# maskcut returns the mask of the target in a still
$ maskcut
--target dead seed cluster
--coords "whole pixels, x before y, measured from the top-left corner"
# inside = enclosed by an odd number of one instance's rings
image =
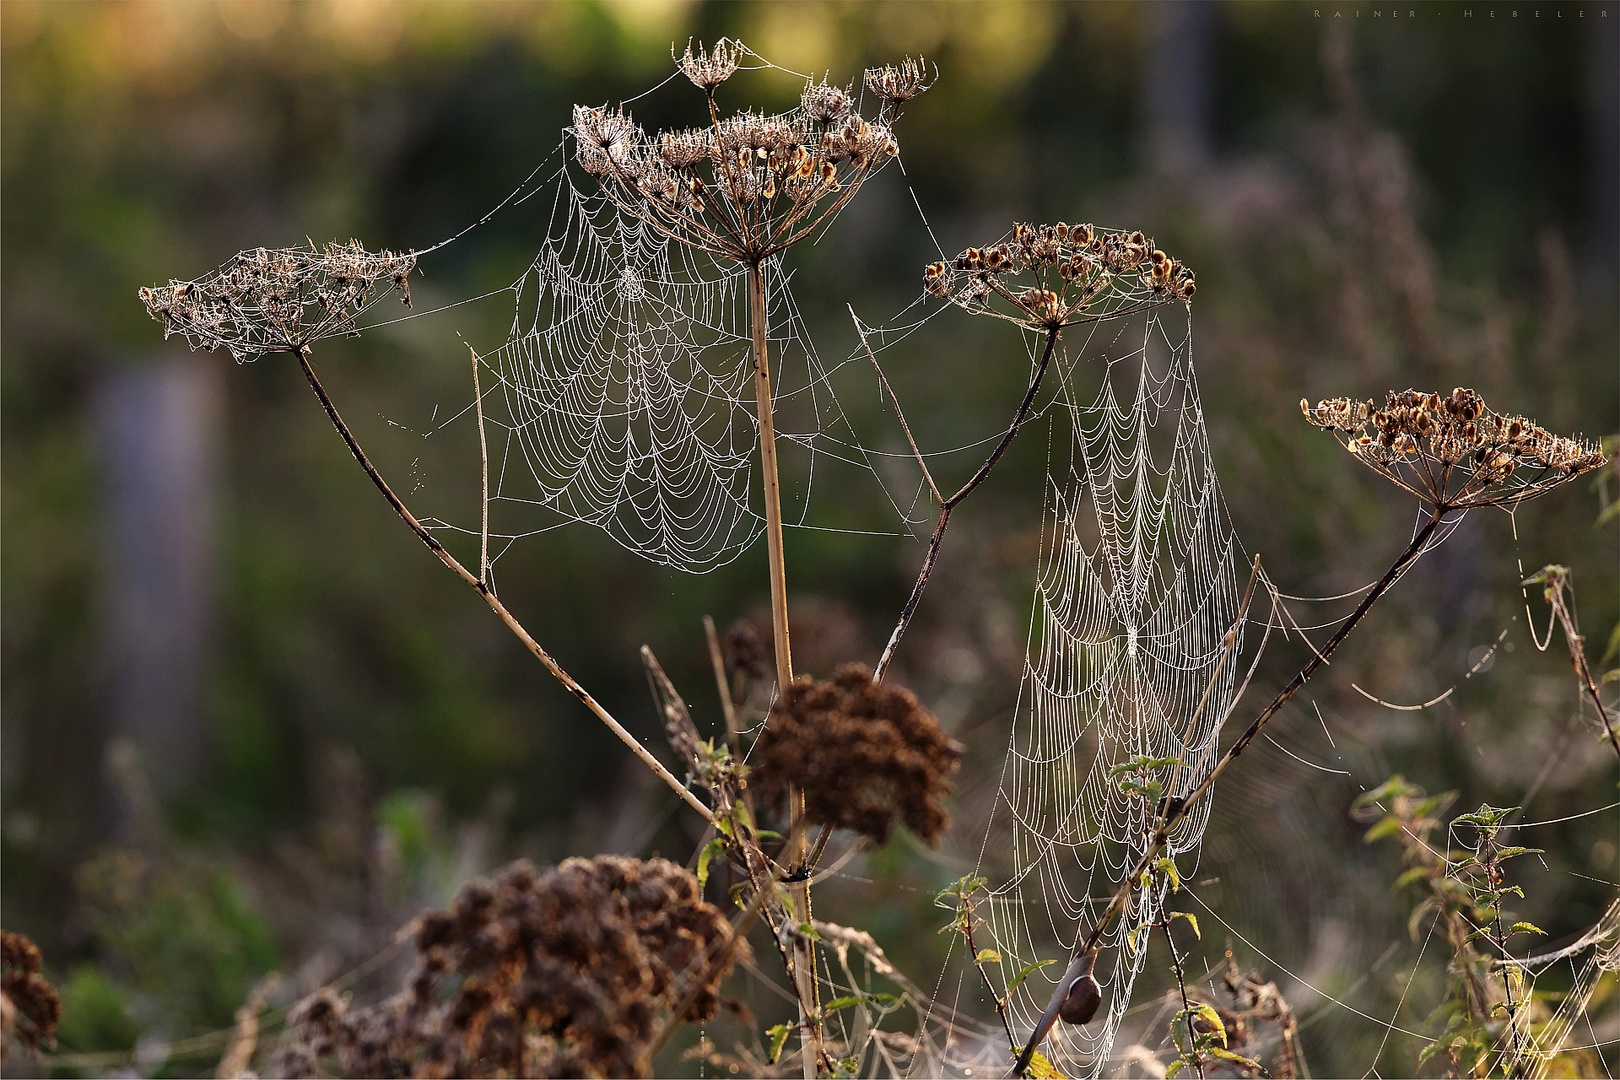
[[[986,248],[966,248],[952,263],[936,262],[924,268],[925,291],[975,314],[989,314],[1033,328],[1056,328],[1072,322],[1121,315],[1171,300],[1190,301],[1196,290],[1194,272],[1159,249],[1141,231],[1123,232],[1060,222],[1054,225],[1015,224],[1011,236]]]
[[[166,337],[181,334],[193,349],[227,348],[241,362],[271,353],[291,351],[321,339],[358,333],[357,317],[383,296],[397,290],[407,308],[411,303],[408,278],[416,265],[416,253],[369,252],[356,240],[329,244],[324,248],[254,249],[239,253],[217,271],[194,281],[171,281],[166,285],[140,288],[138,294],[149,315],[163,324]]]
[[[604,191],[621,209],[669,237],[727,259],[755,262],[785,249],[821,225],[846,204],[866,178],[899,152],[891,127],[899,105],[925,91],[933,80],[921,60],[866,71],[865,86],[881,102],[874,117],[861,116],[852,90],[812,79],[804,88],[798,108],[776,115],[745,109],[722,120],[714,102],[715,89],[734,74],[746,47],[723,39],[710,51],[689,46],[675,64],[709,99],[710,124],[702,127],[647,134],[623,108],[575,107],[571,129],[579,165],[602,183]]]
[[[29,1055],[36,1056],[40,1049],[53,1047],[62,1011],[62,1003],[58,992],[42,973],[42,956],[36,944],[26,935],[0,930],[0,1061],[5,1060],[14,1041]]]
[[[1437,508],[1464,509],[1487,505],[1509,505],[1534,496],[1605,463],[1596,445],[1586,440],[1554,435],[1528,418],[1501,414],[1489,409],[1476,391],[1458,386],[1450,395],[1409,390],[1389,393],[1382,408],[1374,402],[1340,398],[1321,400],[1314,406],[1302,399],[1300,408],[1311,423],[1332,433],[1351,453],[1375,471]]]
[[[772,709],[770,719],[754,745],[750,783],[766,804],[780,805],[790,785],[804,790],[806,819],[814,823],[852,830],[881,844],[898,821],[931,846],[938,843],[950,821],[942,802],[953,790],[949,779],[959,765],[963,751],[908,689],[887,683],[873,683],[870,670],[861,664],[844,664],[829,681],[798,677]]]
[[[731,940],[732,929],[718,909],[704,901],[694,875],[669,861],[600,856],[570,859],[543,874],[525,860],[514,863],[491,879],[466,886],[447,910],[427,913],[417,923],[418,964],[403,990],[372,1007],[356,1008],[329,990],[304,1001],[294,1012],[287,1037],[271,1063],[272,1075],[299,1077],[322,1075],[440,1077],[645,1075],[642,1055],[661,1020],[660,1005],[690,989],[682,978],[709,976],[682,1019],[693,1022],[711,1019],[718,1009],[717,986],[731,964],[713,965]]]

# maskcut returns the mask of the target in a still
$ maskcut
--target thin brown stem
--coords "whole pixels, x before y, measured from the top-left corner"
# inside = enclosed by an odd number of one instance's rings
[[[478,593],[508,628],[563,686],[593,713],[667,785],[708,821],[714,822],[713,812],[700,801],[627,730],[549,655],[484,583],[473,575],[443,547],[400,500],[372,463],[340,415],[309,362],[307,348],[299,347],[294,353],[306,378],[336,429],[365,472],[396,512],[439,560]]]
[[[1446,509],[1436,507],[1410,543],[1321,650],[1315,652],[1311,658],[1218,760],[1212,771],[1183,798],[1170,799],[1144,853],[1130,873],[1126,875],[1070,965],[1070,971],[1058,984],[1060,989],[1068,984],[1080,965],[1100,951],[1101,937],[1125,906],[1140,876],[1151,868],[1167,842],[1171,830],[1208,791],[1266,725],[1331,656],[1364,618],[1372,606],[1422,553],[1443,519]],[[1056,1008],[1048,1008],[1009,1076],[1021,1076],[1055,1020]]]
[[[725,663],[713,618],[704,614],[703,621],[708,649],[727,730],[727,741],[734,761],[741,762],[741,731],[733,698],[725,670]]]
[[[1007,1009],[1007,1002],[996,990],[994,984],[979,959],[980,954],[975,942],[974,931],[974,916],[971,898],[963,895],[961,902],[966,909],[963,925],[964,938],[974,966],[994,1002],[1010,1047],[1016,1044]]]
[[[1578,632],[1564,595],[1567,573],[1563,567],[1549,567],[1544,572],[1546,584],[1545,595],[1562,627],[1573,664],[1585,693],[1593,702],[1616,755],[1620,759],[1620,742],[1612,717],[1602,698],[1599,686],[1593,676],[1584,649],[1584,636]]]
[[[943,504],[945,500],[937,486],[910,430],[897,397],[885,376],[869,344],[866,333],[854,311],[853,306],[849,304],[848,309],[863,347],[876,372],[883,390],[887,393],[895,409],[897,418],[911,448],[921,471],[922,475],[938,504]]]
[[[488,448],[482,404],[482,397],[479,371],[480,359],[469,343],[471,357],[473,381],[475,392],[475,406],[479,437],[482,469],[482,485],[479,581],[487,586],[488,582],[489,492]]]
[[[1193,1059],[1193,1064],[1201,1080],[1205,1077],[1202,1055],[1198,1052],[1196,1034],[1193,1023],[1193,1009],[1187,993],[1182,962],[1176,949],[1170,929],[1170,919],[1160,923],[1166,938],[1173,964],[1173,968],[1182,1005],[1189,1045],[1189,1052]]]
[[[1024,396],[1012,421],[992,453],[967,482],[950,497],[942,499],[940,517],[929,543],[922,568],[872,675],[873,682],[880,682],[890,665],[901,638],[909,627],[937,562],[939,550],[953,510],[986,479],[1004,454],[1030,412],[1057,345],[1062,330],[1054,327],[1047,330],[1045,344]]]
[[[777,462],[773,412],[773,400],[767,346],[767,312],[764,279],[761,265],[756,261],[749,265],[750,320],[766,520],[774,649],[779,698],[789,693],[793,679],[785,577],[779,471]],[[801,1004],[803,1030],[806,1078],[813,1080],[821,1048],[817,1000],[818,983],[813,941],[803,934],[795,937],[794,975]],[[804,837],[804,794],[798,789],[790,789],[790,841],[783,852],[783,863],[794,868],[804,863],[806,852]],[[797,920],[806,925],[813,921],[809,882],[800,879],[791,886]]]

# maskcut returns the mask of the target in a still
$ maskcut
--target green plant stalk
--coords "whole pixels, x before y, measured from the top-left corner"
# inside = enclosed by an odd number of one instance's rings
[[[362,468],[395,511],[438,559],[479,594],[494,613],[559,682],[606,725],[645,764],[687,803],[710,823],[714,822],[714,813],[699,800],[627,730],[549,655],[495,595],[486,582],[469,572],[418,520],[393,491],[372,463],[340,415],[309,362],[307,347],[300,347],[293,350],[303,372],[334,426]]]
[[[1210,791],[1218,779],[1269,722],[1332,655],[1401,574],[1421,554],[1444,517],[1444,509],[1437,507],[1406,549],[1401,553],[1345,622],[1320,650],[1313,650],[1312,657],[1219,759],[1212,771],[1181,800],[1170,800],[1143,855],[1130,873],[1126,875],[1058,984],[1059,992],[1073,978],[1084,959],[1100,951],[1100,941],[1110,924],[1123,910],[1140,877],[1152,867],[1168,840],[1169,832],[1198,800]],[[1009,1075],[1022,1076],[1056,1018],[1055,997]]]

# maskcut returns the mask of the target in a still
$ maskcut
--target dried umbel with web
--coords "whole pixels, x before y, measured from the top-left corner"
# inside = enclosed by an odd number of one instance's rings
[[[416,253],[369,252],[356,240],[320,248],[254,249],[239,253],[214,272],[199,279],[141,288],[137,294],[150,315],[163,324],[165,337],[181,334],[194,350],[228,349],[240,363],[268,354],[297,352],[318,340],[358,333],[358,318],[381,299],[396,292],[407,307],[411,304],[408,279],[416,265]]]
[[[909,690],[890,684],[872,683],[871,670],[860,664],[844,664],[828,680],[796,679],[772,710],[770,720],[754,745],[750,783],[765,805],[779,804],[791,785],[805,792],[805,817],[810,822],[854,831],[881,844],[896,824],[902,823],[926,843],[936,846],[950,822],[942,801],[952,792],[951,778],[964,752]]]
[[[891,128],[900,104],[925,91],[932,82],[921,59],[865,72],[865,85],[880,102],[874,117],[861,116],[852,92],[826,83],[808,82],[798,107],[775,115],[745,109],[722,120],[714,97],[717,88],[734,74],[741,58],[751,55],[743,44],[723,39],[710,51],[689,46],[676,65],[708,97],[709,125],[693,130],[646,134],[625,110],[576,106],[571,130],[578,165],[600,181],[604,193],[624,212],[662,235],[722,259],[756,265],[807,237],[844,207],[868,178],[899,152]]]
[[[1060,222],[1054,225],[1016,224],[1010,235],[987,247],[969,247],[950,262],[936,262],[924,268],[925,291],[971,313],[998,317],[1028,328],[1052,330],[1073,324],[1123,316],[1171,301],[1189,302],[1195,292],[1194,272],[1156,247],[1141,231],[1126,232]]]
[[[329,991],[305,1000],[292,1014],[289,1036],[271,1063],[274,1076],[645,1076],[645,1051],[667,1009],[692,989],[686,979],[707,978],[680,1020],[698,1023],[713,1018],[718,1008],[717,985],[731,963],[715,964],[732,944],[732,927],[715,907],[704,901],[694,876],[666,860],[602,856],[570,859],[544,874],[520,860],[491,879],[466,886],[449,908],[420,917],[415,936],[419,962],[402,991],[375,1005],[357,1009]]]
[[[1487,506],[1513,506],[1605,464],[1604,454],[1589,440],[1554,435],[1526,417],[1505,415],[1489,409],[1476,391],[1458,386],[1450,395],[1409,390],[1389,393],[1383,405],[1346,398],[1326,399],[1313,406],[1303,399],[1300,407],[1311,423],[1327,431],[1367,466],[1438,511],[1463,510]]]
[[[57,991],[42,973],[42,955],[32,939],[20,933],[0,930],[0,1061],[5,1061],[14,1042],[27,1054],[37,1058],[39,1049],[55,1047],[55,1035],[62,1013],[62,1001]]]

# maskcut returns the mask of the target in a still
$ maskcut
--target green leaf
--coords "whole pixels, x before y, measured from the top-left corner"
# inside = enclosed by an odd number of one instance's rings
[[[1610,635],[1603,654],[1599,659],[1599,664],[1607,663],[1611,659],[1620,654],[1620,622],[1617,622]],[[1620,507],[1620,500],[1610,507],[1610,511],[1614,513],[1615,507]]]
[[[1352,809],[1362,809],[1382,803],[1389,799],[1413,793],[1416,789],[1400,775],[1396,774],[1376,788],[1361,795],[1352,804]]]
[[[1192,1005],[1190,1009],[1182,1009],[1182,1016],[1190,1013],[1203,1020],[1223,1047],[1228,1043],[1226,1030],[1218,1012],[1209,1003],[1197,1002]]]
[[[1511,814],[1518,811],[1521,807],[1493,807],[1488,804],[1482,804],[1479,810],[1469,814],[1460,815],[1453,819],[1453,824],[1467,824],[1486,829],[1499,827],[1502,821]]]
[[[1047,959],[1034,962],[1024,967],[1007,985],[1006,991],[1009,998],[1021,983],[1037,970],[1048,965],[1056,963],[1057,959]]]
[[[1112,767],[1109,772],[1109,778],[1113,779],[1128,773],[1148,771],[1157,768],[1165,768],[1177,765],[1180,759],[1176,757],[1151,757],[1144,755],[1139,755]]]
[[[822,1014],[826,1015],[861,1004],[872,1003],[883,1005],[889,1005],[894,1003],[898,1000],[894,995],[885,993],[876,993],[839,997],[823,1005]]]
[[[1496,854],[1495,860],[1499,862],[1526,854],[1537,854],[1544,853],[1544,849],[1540,849],[1517,846],[1502,847]]]
[[[725,842],[724,838],[717,836],[706,845],[699,854],[696,866],[696,875],[701,889],[707,882],[711,863],[714,857],[722,853],[725,847]]]
[[[1196,937],[1201,941],[1201,933],[1196,916],[1191,913],[1182,911],[1174,911],[1169,917],[1171,922],[1178,918],[1185,919],[1190,925],[1194,932]]]
[[[797,925],[796,930],[799,936],[813,940],[818,941],[822,940],[820,935],[811,923],[802,922]]]
[[[766,1033],[770,1040],[770,1050],[767,1063],[773,1065],[778,1061],[787,1039],[792,1029],[791,1025],[784,1023],[769,1028]]]
[[[986,948],[980,950],[975,959],[975,964],[992,963],[1001,963],[1002,959],[999,953],[992,949]]]
[[[1410,869],[1399,875],[1392,886],[1391,891],[1398,891],[1406,886],[1425,879],[1429,876],[1429,871],[1427,867],[1418,866]]]
[[[1166,1065],[1165,1080],[1172,1080],[1185,1066],[1188,1063],[1183,1059],[1178,1059]]]
[[[1543,936],[1547,936],[1545,931],[1541,929],[1534,924],[1527,921],[1520,921],[1514,923],[1509,930],[1509,935],[1521,933],[1528,933]]]

